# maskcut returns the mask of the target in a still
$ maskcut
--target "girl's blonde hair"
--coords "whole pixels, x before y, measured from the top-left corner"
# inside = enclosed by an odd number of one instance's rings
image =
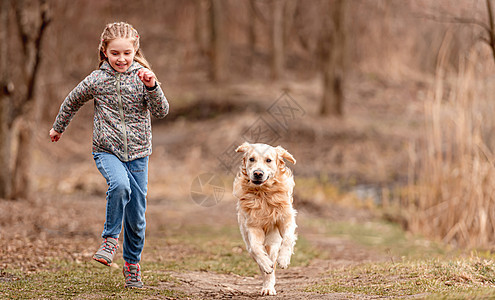
[[[98,49],[99,53],[99,68],[106,59],[105,52],[109,43],[117,38],[130,39],[136,51],[134,59],[136,61],[146,68],[151,70],[151,66],[145,58],[140,48],[139,35],[136,29],[129,24],[125,22],[116,22],[107,24],[101,35],[100,42]]]

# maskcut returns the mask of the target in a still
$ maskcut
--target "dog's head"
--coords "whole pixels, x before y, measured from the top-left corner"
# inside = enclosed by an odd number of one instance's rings
[[[236,149],[236,152],[244,153],[242,170],[251,182],[256,185],[261,185],[276,176],[278,172],[285,170],[285,164],[284,159],[294,164],[297,162],[292,155],[286,150],[280,146],[274,147],[264,144],[250,144],[245,142]]]

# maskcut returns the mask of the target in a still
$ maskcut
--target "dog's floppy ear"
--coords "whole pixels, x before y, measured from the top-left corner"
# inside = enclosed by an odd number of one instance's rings
[[[250,144],[246,142],[243,143],[243,144],[238,147],[235,151],[238,152],[242,153],[247,151],[250,147]]]
[[[279,156],[294,164],[296,164],[296,160],[295,159],[287,150],[280,146],[278,146],[275,148]]]

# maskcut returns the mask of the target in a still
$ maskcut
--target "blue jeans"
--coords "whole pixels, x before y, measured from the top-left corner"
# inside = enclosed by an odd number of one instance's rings
[[[123,252],[123,257],[126,262],[135,264],[139,262],[144,245],[146,222],[145,216],[148,175],[148,157],[142,158],[127,162],[120,161],[115,155],[107,153],[100,152],[98,153],[93,153],[97,168],[106,180],[108,187],[106,195],[107,204],[106,209],[106,219],[102,235],[103,239],[109,237],[118,238],[121,232],[123,223],[124,229]]]

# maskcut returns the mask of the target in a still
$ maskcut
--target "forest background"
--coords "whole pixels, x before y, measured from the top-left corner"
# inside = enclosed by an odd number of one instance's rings
[[[160,81],[170,104],[170,114],[163,120],[153,120],[153,153],[150,166],[150,203],[163,201],[192,203],[199,199],[230,204],[230,186],[240,160],[232,151],[244,140],[281,145],[292,153],[299,162],[293,167],[296,177],[296,204],[301,210],[318,211],[320,206],[331,205],[352,211],[371,210],[407,231],[455,248],[493,250],[495,243],[495,173],[493,168],[495,143],[493,135],[495,34],[492,1],[416,0],[303,0],[63,1],[59,0],[19,1],[2,0],[0,10],[0,160],[3,167],[0,178],[0,197],[2,204],[1,238],[20,238],[10,234],[20,221],[31,217],[31,224],[18,232],[28,235],[38,234],[49,228],[77,234],[84,222],[79,215],[59,223],[42,218],[43,209],[19,217],[15,212],[25,206],[39,208],[59,199],[102,197],[107,187],[96,169],[91,154],[92,104],[85,105],[78,113],[59,143],[50,143],[48,133],[64,97],[98,65],[97,48],[101,32],[107,23],[126,20],[140,32],[142,50]],[[215,179],[215,186],[209,191],[196,190],[195,184],[203,175]]]

